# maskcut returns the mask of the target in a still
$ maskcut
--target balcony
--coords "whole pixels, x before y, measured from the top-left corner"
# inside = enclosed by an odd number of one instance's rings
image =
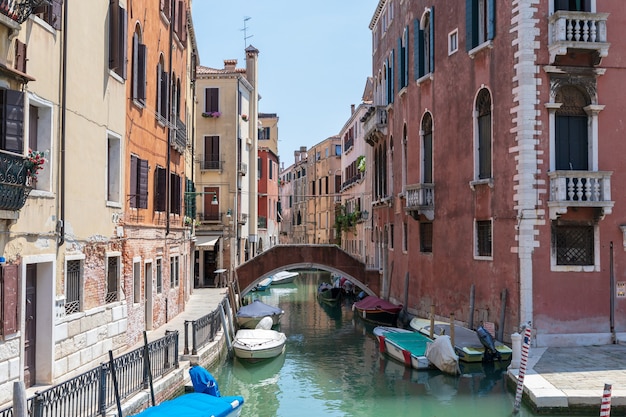
[[[212,159],[199,161],[201,170],[220,170],[221,172],[223,165],[223,161],[222,161],[217,158],[210,158]]]
[[[28,177],[26,173],[27,169],[27,158],[15,154],[7,153],[0,151],[0,210],[15,211],[19,210],[23,207],[32,188],[28,185]]]
[[[566,213],[569,207],[589,207],[601,209],[602,213],[600,217],[611,213],[614,203],[611,199],[611,184],[610,179],[613,172],[599,171],[555,171],[549,173],[550,183],[550,195],[548,203],[551,219],[556,219],[561,214]]]
[[[223,213],[215,212],[211,212],[209,213],[196,213],[197,218],[200,222],[205,223],[214,223],[221,222]]]
[[[363,178],[363,174],[362,172],[358,172],[357,174],[348,179],[342,183],[341,190],[343,190],[347,188],[353,184],[358,182],[359,181]]]
[[[434,183],[424,183],[420,184],[407,185],[405,191],[405,202],[406,200],[405,211],[408,212],[416,220],[420,215],[424,215],[428,220],[432,221],[434,218]]]
[[[43,0],[0,0],[0,14],[1,14],[20,24],[27,20],[35,7],[49,3],[49,1]]]
[[[240,213],[238,217],[238,223],[242,225],[246,224],[248,220],[248,214],[244,213]]]
[[[565,55],[570,51],[583,51],[592,53],[594,57],[593,63],[596,65],[600,63],[600,59],[607,56],[610,43],[607,43],[607,25],[608,13],[594,13],[574,11],[561,11],[556,12],[549,17],[550,36],[549,43],[550,62],[554,63],[556,59],[557,55]]]
[[[176,124],[175,133],[170,136],[170,145],[176,150],[180,153],[184,152],[187,145],[187,133],[186,126],[180,119],[176,119]]]
[[[371,106],[361,120],[364,124],[363,128],[365,133],[365,141],[372,146],[387,135],[387,109],[383,106]]]

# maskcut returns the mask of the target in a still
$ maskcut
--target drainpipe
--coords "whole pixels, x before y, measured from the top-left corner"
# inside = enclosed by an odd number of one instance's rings
[[[65,206],[65,196],[66,198],[65,185],[66,155],[65,151],[66,119],[66,95],[67,89],[66,85],[67,73],[67,34],[68,8],[69,0],[66,0],[64,7],[62,45],[62,54],[61,83],[62,87],[61,94],[61,119],[60,142],[60,161],[59,174],[60,180],[59,213],[59,217],[57,221],[57,232],[59,236],[57,240],[57,247],[61,247],[64,243]]]
[[[613,243],[611,240],[610,245],[610,326],[611,340],[613,344],[617,344],[617,339],[615,331],[615,286],[614,263],[614,256]]]
[[[169,61],[168,65],[169,71],[168,90],[167,95],[168,99],[167,122],[167,151],[166,174],[166,237],[170,232],[170,213],[171,207],[170,203],[171,195],[170,167],[171,157],[170,150],[172,138],[172,88],[173,77],[172,64],[173,59],[172,54],[173,37],[174,13],[175,0],[170,0],[170,13],[169,36]]]

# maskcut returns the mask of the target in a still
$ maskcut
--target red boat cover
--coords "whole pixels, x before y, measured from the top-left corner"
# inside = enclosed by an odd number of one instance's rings
[[[391,313],[399,313],[402,309],[402,305],[397,305],[385,300],[379,298],[374,296],[368,296],[362,300],[355,303],[354,305],[356,309],[363,310],[380,310],[385,311]]]

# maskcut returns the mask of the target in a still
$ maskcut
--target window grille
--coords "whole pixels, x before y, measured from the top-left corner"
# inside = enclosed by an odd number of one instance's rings
[[[556,261],[557,265],[576,265],[581,266],[594,264],[594,235],[593,226],[581,225],[555,225],[553,228],[553,244],[556,254]]]
[[[477,252],[477,256],[486,257],[492,256],[492,224],[490,220],[476,222]]]
[[[109,257],[107,263],[108,261],[107,276],[107,291],[105,299],[106,303],[118,301],[118,288],[119,276],[118,257]]]
[[[80,311],[80,297],[81,275],[81,260],[68,260],[66,268],[66,291],[65,314],[67,315],[75,313]]]
[[[423,253],[432,253],[433,223],[420,223],[420,251]]]

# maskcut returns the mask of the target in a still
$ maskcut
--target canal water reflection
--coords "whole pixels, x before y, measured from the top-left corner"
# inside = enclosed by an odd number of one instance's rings
[[[370,327],[365,325],[352,311],[350,303],[332,307],[320,304],[315,298],[318,283],[329,278],[329,274],[324,272],[301,273],[294,283],[271,287],[266,291],[250,294],[251,299],[258,298],[268,305],[278,306],[285,311],[279,329],[287,335],[286,352],[280,356],[268,361],[252,364],[235,358],[228,360],[217,369],[211,369],[218,382],[222,395],[242,395],[245,400],[242,416],[420,416],[502,417],[512,415],[514,396],[506,387],[506,367],[474,365],[463,369],[463,375],[456,377],[443,374],[438,371],[414,371],[380,354]],[[532,412],[523,407],[518,416],[534,416]]]

